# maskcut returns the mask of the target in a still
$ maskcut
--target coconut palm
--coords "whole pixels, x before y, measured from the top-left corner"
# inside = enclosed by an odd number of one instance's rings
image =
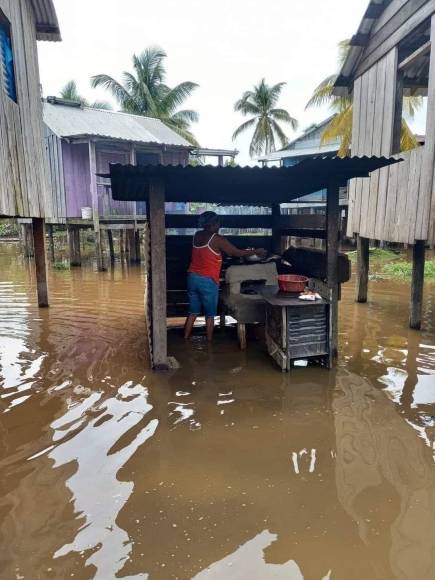
[[[246,91],[239,100],[235,103],[234,108],[235,112],[240,112],[244,116],[250,116],[252,117],[240,125],[233,134],[233,140],[246,131],[254,129],[249,150],[251,157],[257,156],[263,154],[268,154],[276,150],[276,140],[280,142],[281,147],[285,147],[288,143],[288,139],[280,123],[285,123],[295,130],[298,124],[295,118],[292,117],[287,110],[276,107],[283,88],[287,84],[283,82],[271,86],[267,84],[264,77],[258,85],[254,86],[253,90]]]
[[[70,80],[72,81],[67,82],[60,92],[60,97],[63,99],[78,102],[82,104],[82,106],[98,109],[103,109],[108,110],[112,109],[111,105],[105,101],[95,101],[91,103],[85,98],[80,95],[78,91],[77,84],[74,80]]]
[[[329,103],[330,108],[335,114],[324,130],[321,137],[321,145],[336,141],[340,141],[339,156],[346,156],[350,154],[351,143],[352,139],[352,129],[353,107],[351,95],[339,96],[333,94],[334,85],[338,75],[334,74],[325,78],[314,91],[312,96],[306,105],[306,109],[313,106],[322,106]],[[401,130],[401,150],[404,151],[417,147],[418,143],[405,118],[412,119],[417,111],[421,108],[423,102],[421,97],[415,96],[405,96],[403,102],[403,114]],[[350,48],[349,40],[344,40],[339,43],[339,69],[343,65]]]
[[[102,87],[110,91],[124,112],[151,117],[159,119],[165,124],[191,143],[198,146],[197,142],[190,129],[191,123],[199,121],[197,111],[178,109],[198,86],[195,82],[185,81],[171,88],[165,83],[166,75],[164,60],[168,55],[159,47],[148,47],[139,55],[133,55],[133,72],[124,71],[121,82],[106,74],[100,74],[92,77],[91,83],[94,88]]]

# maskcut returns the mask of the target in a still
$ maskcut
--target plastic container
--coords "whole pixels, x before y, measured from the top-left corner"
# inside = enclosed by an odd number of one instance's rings
[[[303,292],[308,281],[307,277],[299,275],[278,275],[278,283],[280,291],[283,292],[294,293]]]
[[[81,209],[81,213],[82,219],[92,219],[92,208],[90,207],[82,207]]]

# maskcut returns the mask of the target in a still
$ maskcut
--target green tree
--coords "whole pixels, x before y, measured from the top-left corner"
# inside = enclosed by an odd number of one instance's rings
[[[322,106],[329,103],[331,111],[336,113],[324,130],[320,140],[323,145],[337,140],[341,143],[338,155],[343,157],[350,154],[352,135],[352,128],[353,110],[352,95],[339,96],[333,94],[334,87],[338,74],[327,76],[314,91],[306,106],[306,109],[315,106]],[[411,96],[406,96],[403,101],[403,114],[401,130],[401,150],[403,151],[415,148],[418,144],[416,139],[405,118],[413,119],[416,113],[421,107],[423,102],[421,97]],[[349,51],[350,45],[348,40],[344,40],[339,43],[339,70],[342,67]]]
[[[60,97],[63,99],[78,102],[83,106],[92,108],[99,109],[111,110],[112,108],[108,102],[104,101],[95,101],[90,103],[87,99],[81,96],[78,91],[77,84],[74,80],[70,80],[61,90],[60,93]]]
[[[249,152],[252,157],[264,154],[268,154],[276,150],[276,139],[280,142],[281,147],[285,147],[288,143],[288,139],[280,123],[289,124],[294,131],[298,124],[295,118],[292,117],[287,110],[276,107],[283,88],[287,84],[283,82],[271,86],[267,84],[263,78],[258,85],[254,86],[253,90],[246,91],[239,100],[235,103],[234,108],[235,112],[239,112],[244,116],[250,116],[252,117],[240,125],[233,134],[233,140],[246,131],[254,129],[253,135],[251,140]]]
[[[92,77],[91,81],[93,88],[102,87],[110,91],[124,112],[156,118],[160,119],[163,123],[194,145],[199,145],[191,131],[191,124],[198,121],[198,112],[191,110],[179,110],[179,108],[199,85],[190,81],[183,82],[172,88],[165,83],[166,75],[164,60],[168,55],[159,47],[148,47],[139,55],[133,55],[133,72],[124,71],[121,82],[106,74],[100,74]]]

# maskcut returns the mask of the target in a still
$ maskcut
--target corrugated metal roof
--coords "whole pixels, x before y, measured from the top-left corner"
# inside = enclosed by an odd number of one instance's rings
[[[55,8],[52,0],[30,0],[35,16],[37,36],[37,40],[61,41],[60,30]]]
[[[292,167],[270,168],[249,167],[181,166],[150,166],[110,165],[110,174],[113,200],[140,201],[147,200],[152,179],[164,181],[166,201],[187,202],[210,202],[230,205],[245,204],[269,205],[273,203],[284,203],[327,187],[331,182],[335,181],[344,186],[350,178],[357,177],[368,177],[372,171],[401,161],[401,159],[378,157],[320,157],[306,160]]]
[[[159,120],[152,118],[111,111],[82,107],[68,106],[43,102],[43,113],[44,121],[53,133],[62,138],[71,138],[96,137],[140,143],[153,143],[193,148],[188,142]]]
[[[286,149],[275,152],[263,157],[261,157],[257,160],[262,161],[275,161],[287,158],[301,157],[306,156],[318,156],[324,154],[328,154],[337,153],[340,145],[332,143],[334,144],[315,147],[308,147],[297,149]]]

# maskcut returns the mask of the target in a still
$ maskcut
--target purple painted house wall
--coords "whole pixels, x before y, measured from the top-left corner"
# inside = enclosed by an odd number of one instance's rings
[[[90,189],[90,175],[89,150],[87,144],[72,144],[62,141],[62,149],[63,163],[67,218],[81,217],[81,207],[92,207],[92,203]]]
[[[72,143],[62,140],[63,174],[66,203],[66,218],[81,218],[81,207],[92,207],[92,200],[90,190],[90,176],[89,147],[88,143]],[[131,157],[131,144],[113,141],[109,143],[96,143],[96,161],[98,173],[108,173],[110,163],[129,164]],[[120,202],[112,199],[110,189],[110,180],[97,177],[98,204],[100,217],[109,216],[132,216],[134,212],[134,202]],[[162,151],[161,147],[154,149],[143,149],[139,147],[137,153],[140,163],[140,152],[147,158],[153,156],[163,164],[186,165],[188,161],[188,150],[168,149]],[[145,212],[145,204],[138,204],[137,211],[139,215]]]

